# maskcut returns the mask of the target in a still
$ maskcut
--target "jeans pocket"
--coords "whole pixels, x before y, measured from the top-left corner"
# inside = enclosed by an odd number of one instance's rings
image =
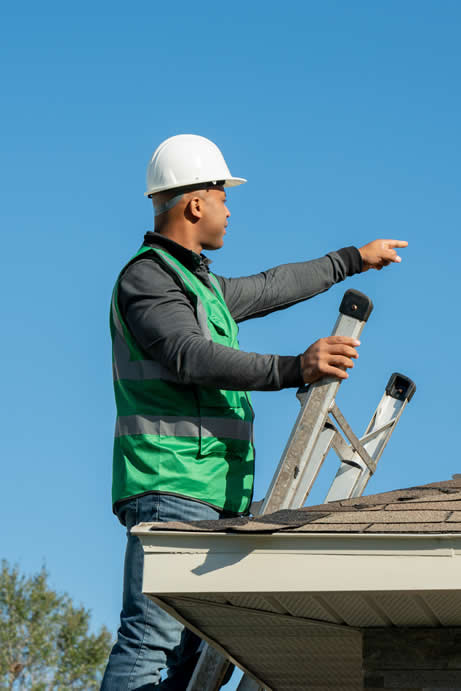
[[[159,505],[159,495],[156,493],[150,493],[145,495],[142,495],[136,498],[136,523],[154,522],[158,521]]]

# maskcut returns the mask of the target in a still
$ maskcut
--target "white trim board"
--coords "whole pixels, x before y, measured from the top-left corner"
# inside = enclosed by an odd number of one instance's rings
[[[144,549],[144,592],[151,595],[190,593],[338,592],[379,591],[429,591],[434,590],[459,591],[461,582],[461,534],[382,534],[282,533],[264,534],[175,532],[171,531],[149,531],[148,523],[134,528],[131,532],[140,538]]]

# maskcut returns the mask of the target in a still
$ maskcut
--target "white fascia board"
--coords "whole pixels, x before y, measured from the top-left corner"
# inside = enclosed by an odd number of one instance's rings
[[[148,527],[138,526],[131,531],[141,539],[144,551],[144,592],[148,594],[250,592],[318,592],[459,590],[461,567],[461,535],[363,534],[320,534],[294,533],[248,534],[204,533],[161,531],[149,532]]]

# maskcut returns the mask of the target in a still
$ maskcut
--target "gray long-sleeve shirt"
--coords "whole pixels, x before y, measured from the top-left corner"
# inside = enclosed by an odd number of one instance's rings
[[[240,351],[217,344],[204,338],[197,321],[192,303],[175,273],[154,257],[142,255],[124,270],[120,279],[118,298],[122,315],[135,340],[146,354],[169,369],[184,383],[234,390],[274,390],[301,385],[300,356],[283,356]],[[355,247],[348,247],[315,260],[281,265],[251,276],[239,278],[227,278],[216,276],[231,314],[236,322],[263,316],[305,300],[327,290],[334,284],[362,270],[361,255]],[[209,259],[187,249],[158,233],[147,232],[143,244],[166,250],[197,276],[207,287],[214,290],[209,278]]]

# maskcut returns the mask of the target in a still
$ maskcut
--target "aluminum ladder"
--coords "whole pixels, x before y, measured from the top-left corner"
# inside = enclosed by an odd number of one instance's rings
[[[271,513],[283,509],[298,509],[304,505],[314,482],[330,449],[335,451],[340,461],[340,466],[325,499],[325,503],[348,498],[361,496],[370,479],[403,411],[416,390],[415,384],[407,377],[393,372],[386,386],[384,394],[366,429],[365,433],[360,439],[355,435],[336,404],[335,400],[341,381],[331,377],[325,377],[313,384],[300,388],[297,393],[301,408],[266,496],[253,513],[259,515]],[[372,302],[366,295],[355,290],[348,290],[344,294],[332,335],[359,338],[373,308]],[[186,691],[219,691],[231,663],[209,645],[203,644],[201,655]],[[245,674],[238,687],[238,691],[264,691],[257,682]]]

